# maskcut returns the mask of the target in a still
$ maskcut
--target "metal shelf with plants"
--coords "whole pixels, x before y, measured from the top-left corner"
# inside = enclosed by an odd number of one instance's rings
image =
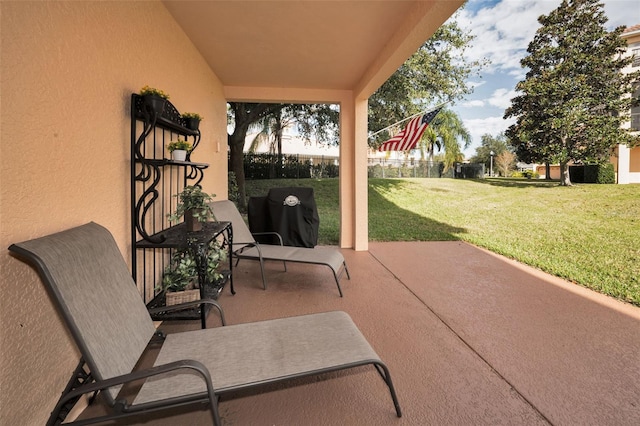
[[[190,119],[198,114],[180,114],[164,92],[146,87],[138,94],[131,94],[131,208],[132,276],[143,293],[143,297],[149,308],[158,308],[170,303],[169,293],[181,291],[181,285],[189,293],[188,297],[216,299],[228,281],[234,295],[231,245],[233,237],[231,224],[227,222],[205,222],[199,231],[188,230],[185,221],[173,225],[169,217],[174,215],[184,193],[193,188],[198,189],[209,164],[190,161],[191,154],[200,143],[201,135],[198,125],[199,120],[192,124]],[[209,309],[197,307],[193,309],[155,314],[153,319],[201,319],[203,323]],[[171,148],[187,148],[184,159],[166,158]],[[188,280],[184,276],[189,271],[197,273],[196,279]],[[174,283],[172,277],[178,277]]]

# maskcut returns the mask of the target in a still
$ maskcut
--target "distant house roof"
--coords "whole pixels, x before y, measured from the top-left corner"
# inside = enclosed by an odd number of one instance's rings
[[[623,34],[637,31],[640,31],[640,24],[638,24],[636,25],[630,26],[625,28],[625,29],[623,32]]]

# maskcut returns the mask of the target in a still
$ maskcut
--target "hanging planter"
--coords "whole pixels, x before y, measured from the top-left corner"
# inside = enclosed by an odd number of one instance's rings
[[[161,90],[153,88],[148,86],[145,86],[141,89],[140,94],[142,97],[145,110],[149,112],[151,115],[162,116],[167,99],[169,99],[169,95]]]
[[[143,103],[146,109],[151,115],[162,116],[164,110],[164,106],[166,102],[166,99],[153,95],[147,95],[143,97]]]
[[[186,112],[188,113],[183,113],[181,116],[184,121],[186,127],[191,130],[196,131],[199,129],[199,124],[203,119],[203,117],[196,113],[192,113]]]

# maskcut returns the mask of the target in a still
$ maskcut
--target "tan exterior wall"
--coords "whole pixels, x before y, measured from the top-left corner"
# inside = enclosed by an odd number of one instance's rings
[[[549,169],[550,180],[551,179],[555,179],[556,180],[560,179],[561,175],[560,170],[560,166],[558,165],[551,165]],[[547,170],[545,165],[538,165],[537,168],[537,173],[541,176],[546,176],[546,174]]]
[[[633,173],[635,172],[636,173],[640,172],[640,147],[635,147],[630,150],[630,152],[629,171]]]
[[[126,259],[130,259],[129,218],[130,95],[146,84],[165,90],[178,110],[198,112],[206,118],[201,125],[203,139],[192,160],[211,163],[203,182],[205,191],[226,195],[226,105],[221,84],[162,4],[158,2],[1,2],[1,73],[0,238],[1,294],[0,425],[43,425],[78,360],[78,353],[41,283],[32,269],[5,250],[10,244],[92,221],[105,225],[112,231]]]

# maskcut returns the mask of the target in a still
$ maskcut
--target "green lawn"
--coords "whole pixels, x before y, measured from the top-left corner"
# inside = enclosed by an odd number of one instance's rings
[[[627,302],[640,305],[640,185],[577,185],[573,187],[561,187],[555,182],[509,179],[463,180],[443,179],[369,179],[369,238],[373,241],[407,241],[464,240]],[[320,243],[337,244],[339,232],[338,201],[338,179],[307,180],[271,180],[247,182],[248,195],[265,195],[269,187],[290,186],[313,186],[320,217]]]

